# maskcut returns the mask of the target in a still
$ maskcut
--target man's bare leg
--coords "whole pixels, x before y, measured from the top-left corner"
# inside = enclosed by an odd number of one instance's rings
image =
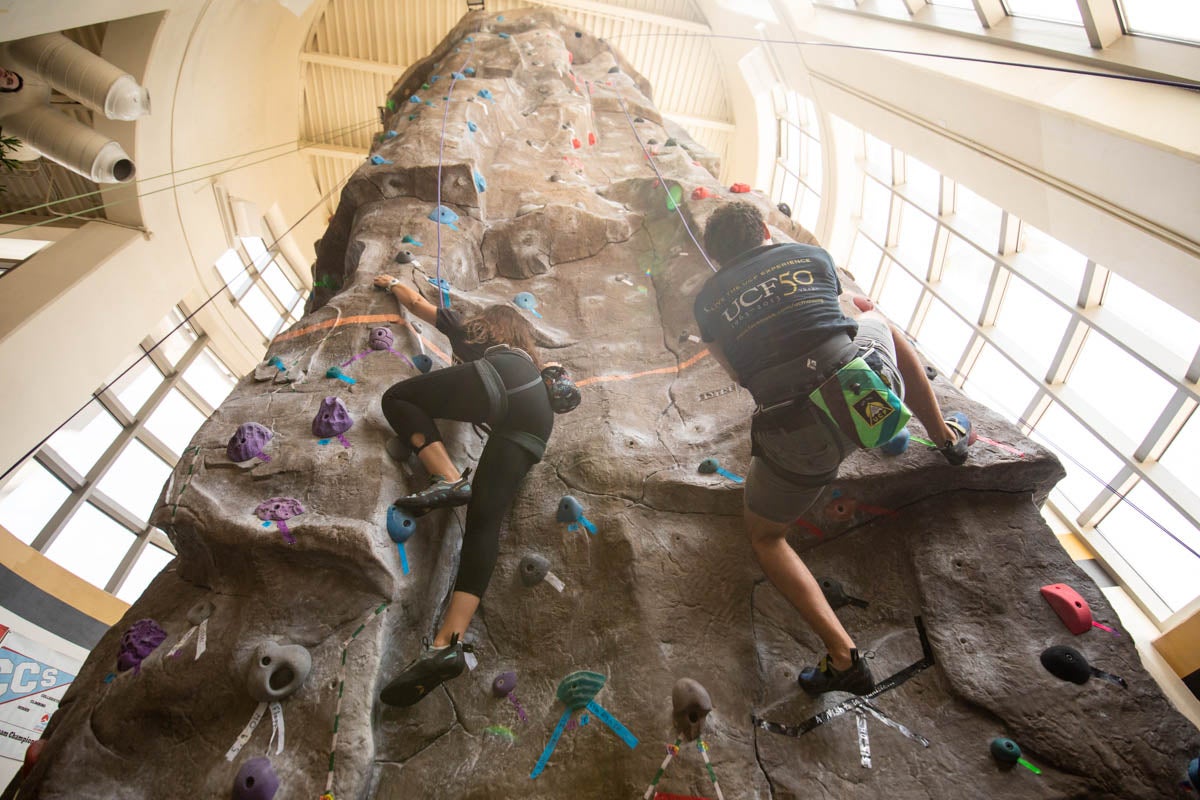
[[[852,666],[850,650],[856,646],[833,611],[812,574],[785,538],[786,523],[772,522],[745,508],[744,516],[747,533],[757,559],[767,577],[797,610],[825,645],[835,669],[846,670]]]

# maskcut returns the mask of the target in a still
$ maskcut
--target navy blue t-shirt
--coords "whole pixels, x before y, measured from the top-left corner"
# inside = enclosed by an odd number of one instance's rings
[[[811,245],[786,243],[756,247],[709,278],[696,298],[694,312],[703,341],[718,343],[743,384],[761,370],[797,358],[837,333],[843,332],[854,338],[859,325],[842,313],[838,302],[841,286],[832,259],[824,249]]]

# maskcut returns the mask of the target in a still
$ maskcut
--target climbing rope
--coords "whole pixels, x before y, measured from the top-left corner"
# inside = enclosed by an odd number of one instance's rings
[[[670,190],[653,157],[640,137],[620,91],[614,86],[612,90],[635,138],[668,198],[668,207],[672,208],[679,217],[688,235],[710,268],[715,274],[718,270],[696,237],[682,211],[681,204],[672,197]],[[605,45],[614,59],[614,63],[618,61],[617,55],[610,44],[604,39]],[[589,91],[589,106],[591,101]]]
[[[453,91],[458,80],[458,75],[463,74],[463,70],[469,65],[475,49],[475,41],[474,36],[467,36],[471,46],[465,59],[457,70],[451,71],[451,81],[445,96],[443,116],[439,144],[436,197],[436,213],[440,213],[442,207],[441,196],[443,159],[447,120]],[[436,249],[435,275],[440,307],[446,308],[448,290],[444,288],[440,273],[442,254],[442,239],[441,234],[442,224],[439,220],[436,224],[436,234],[437,238]]]
[[[98,400],[99,396],[121,380],[143,360],[181,328],[225,291],[233,280],[240,277],[240,273],[224,283],[208,298],[147,349],[117,376],[98,390],[74,412],[4,471],[0,476],[0,483],[35,453],[51,438],[93,403]],[[352,172],[334,186],[288,228],[278,236],[267,246],[268,250],[276,246],[280,240],[286,236],[346,183],[354,173]]]

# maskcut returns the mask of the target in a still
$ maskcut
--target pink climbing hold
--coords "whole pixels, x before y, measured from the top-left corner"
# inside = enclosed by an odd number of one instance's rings
[[[693,200],[702,200],[711,198],[715,196],[707,187],[701,186],[694,189],[691,196]]]
[[[738,182],[740,183],[735,183],[731,186],[730,191],[734,193],[748,193],[751,191],[751,187],[747,184]]]

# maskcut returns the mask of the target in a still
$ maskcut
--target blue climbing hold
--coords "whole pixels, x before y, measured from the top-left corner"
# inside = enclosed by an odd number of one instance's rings
[[[424,353],[420,353],[413,356],[411,360],[414,366],[422,373],[427,373],[432,369],[433,363],[431,357]]]
[[[503,22],[504,20],[504,15],[500,15],[496,17],[496,22]],[[506,34],[501,34],[502,37]]]
[[[475,122],[468,120],[467,122],[467,126],[470,132],[475,132],[479,129]]]
[[[595,534],[597,530],[596,526],[585,516],[581,503],[574,497],[570,495],[564,495],[561,499],[556,512],[556,521],[568,523],[568,530],[575,531],[582,525],[590,534]]]
[[[451,73],[452,79],[457,80],[464,80],[466,76],[462,73],[456,71]]]
[[[385,132],[383,139],[389,139],[394,138],[398,135],[397,131],[393,130],[389,130]]]
[[[377,165],[392,164],[393,162],[380,156],[376,154],[372,154],[369,159],[372,164]]]
[[[428,277],[427,280],[430,284],[438,288],[443,291],[450,291],[451,286],[447,280],[443,278],[439,279],[438,278]]]
[[[429,214],[428,218],[436,222],[447,225],[454,230],[459,230],[454,223],[460,218],[457,214],[445,206],[439,205]]]
[[[520,292],[514,298],[514,304],[523,309],[531,312],[536,317],[540,319],[543,316],[536,310],[537,304],[537,299],[529,292]]]
[[[423,104],[430,107],[436,107],[432,101],[426,100],[427,101],[423,101]]]
[[[326,377],[340,380],[350,385],[354,385],[357,381],[347,375],[337,366],[332,366],[327,369],[325,375]]]
[[[283,362],[279,356],[273,356],[268,363],[273,366],[279,371],[286,371],[287,369]]]
[[[910,440],[910,435],[906,426],[900,430],[893,438],[881,446],[880,450],[887,455],[892,456],[900,455],[906,451]]]
[[[1194,758],[1189,762],[1188,769],[1188,777],[1193,789],[1200,792],[1200,758]]]
[[[721,468],[717,459],[710,457],[703,460],[697,470],[702,474],[718,474],[736,483],[741,483],[745,480],[740,476]]]
[[[463,69],[463,72],[468,76],[475,76],[476,72],[475,68],[468,66]]]
[[[416,523],[414,518],[409,514],[393,505],[388,508],[386,525],[388,533],[392,541],[398,544],[402,544],[408,541],[416,531]]]
[[[482,89],[476,94],[482,98],[494,102],[494,98],[489,89]]]
[[[439,80],[441,76],[439,75],[432,75],[429,79],[428,83],[432,84],[435,83]]]
[[[474,171],[473,175],[474,181],[477,191],[481,193],[486,192],[487,186],[485,178],[477,171]]]
[[[410,235],[407,234],[402,237],[402,242],[407,244],[411,244],[417,246],[423,246],[423,244]]]
[[[469,43],[473,43],[475,41],[474,40],[472,36],[468,36],[463,40]]]
[[[414,104],[419,104],[422,100],[415,94],[409,97],[409,103]]]
[[[511,35],[507,33],[503,32],[501,32],[497,35],[502,39],[510,39]]]

